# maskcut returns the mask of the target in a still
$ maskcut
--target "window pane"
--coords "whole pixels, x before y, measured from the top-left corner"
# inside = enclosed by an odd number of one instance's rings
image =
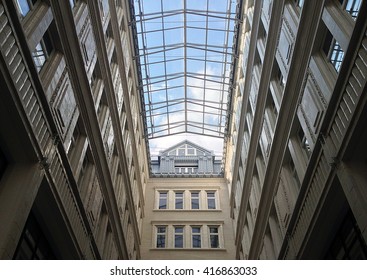
[[[193,248],[201,248],[201,236],[199,235],[193,235]]]
[[[177,227],[175,227],[175,248],[183,248],[183,227],[181,226]]]
[[[45,52],[41,44],[42,43],[38,43],[33,53],[32,54],[34,62],[38,72],[40,71],[46,60]]]
[[[354,19],[358,16],[359,8],[360,10],[361,1],[362,0],[347,0],[345,4],[345,9]]]
[[[336,71],[339,72],[340,67],[343,60],[344,54],[344,52],[338,42],[334,40],[334,42],[332,46],[330,57],[330,61],[333,65]]]
[[[210,247],[213,248],[219,248],[219,243],[218,226],[209,226],[210,242]]]
[[[183,248],[183,235],[175,235],[175,248]]]
[[[157,229],[157,238],[156,247],[159,248],[165,248],[166,232],[166,227],[164,226],[158,226]]]
[[[157,238],[157,248],[165,248],[165,236],[163,235],[158,235]]]
[[[207,199],[208,209],[216,209],[215,194],[215,192],[207,192]]]
[[[201,228],[199,227],[192,227],[192,247],[195,248],[201,248],[201,237],[200,232]]]
[[[194,155],[195,153],[195,149],[191,148],[188,148],[187,150],[187,154],[190,155]]]
[[[175,195],[175,209],[183,209],[183,192],[176,192]]]
[[[26,16],[30,10],[30,8],[29,4],[27,0],[17,0],[18,8],[22,16]]]
[[[192,192],[191,195],[191,209],[199,209],[199,192]]]
[[[167,209],[167,192],[160,192],[159,195],[159,209]]]
[[[219,242],[218,235],[211,235],[210,238],[210,244],[211,248],[219,248]]]

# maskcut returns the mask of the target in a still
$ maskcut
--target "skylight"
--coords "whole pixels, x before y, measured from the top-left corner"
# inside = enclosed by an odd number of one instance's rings
[[[233,51],[236,20],[236,0],[133,0],[135,18],[133,24],[137,37],[136,58],[141,74],[140,86],[146,134],[151,150],[157,145],[153,140],[159,138],[161,142],[165,137],[182,134],[189,137],[194,143],[196,136],[208,136],[216,138],[223,145],[227,131],[229,103],[231,95],[232,85]]]

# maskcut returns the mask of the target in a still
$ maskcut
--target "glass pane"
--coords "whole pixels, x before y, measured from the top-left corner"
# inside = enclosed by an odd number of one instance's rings
[[[208,199],[208,209],[216,209],[215,202],[215,200],[213,199]]]
[[[192,233],[200,233],[200,227],[192,227]]]
[[[157,238],[157,248],[165,248],[165,236],[163,235],[158,235]]]
[[[38,43],[33,53],[32,54],[34,62],[38,72],[40,71],[46,60],[46,58],[44,50],[41,44],[42,43]]]
[[[215,197],[215,193],[213,192],[207,192],[207,197]]]
[[[175,235],[175,248],[183,248],[183,236],[182,234],[180,235]]]
[[[175,233],[183,233],[183,227],[175,227]]]
[[[210,227],[209,230],[210,228],[210,233],[218,233],[218,227]]]
[[[191,207],[193,209],[199,209],[199,200],[197,198],[193,198],[192,200]]]
[[[183,200],[181,199],[176,199],[175,208],[176,209],[183,209]]]
[[[210,244],[211,248],[219,248],[219,242],[218,235],[211,235],[210,238]]]
[[[18,7],[21,14],[23,16],[27,15],[30,10],[30,8],[29,4],[27,0],[17,0]]]
[[[162,192],[160,193],[159,204],[159,209],[167,209],[167,192]]]
[[[201,236],[199,235],[193,235],[192,240],[193,238],[192,242],[193,240],[193,248],[201,248]]]
[[[166,227],[158,227],[157,229],[157,233],[165,233],[166,231]]]

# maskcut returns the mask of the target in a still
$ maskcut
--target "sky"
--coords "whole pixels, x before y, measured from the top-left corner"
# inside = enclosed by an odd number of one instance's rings
[[[223,144],[228,106],[228,98],[232,57],[232,49],[234,29],[235,6],[236,0],[170,0],[134,0],[143,84],[145,109],[148,137],[151,156],[157,155],[159,151],[165,149],[186,139],[213,151],[218,155],[223,155]],[[228,11],[230,11],[230,20],[228,20]]]

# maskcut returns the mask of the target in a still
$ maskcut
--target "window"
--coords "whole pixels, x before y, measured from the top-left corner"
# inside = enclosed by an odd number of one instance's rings
[[[22,17],[25,17],[33,7],[34,5],[38,0],[17,0],[16,3],[19,11]]]
[[[156,248],[165,248],[166,246],[166,226],[157,226],[156,229],[157,231]]]
[[[219,248],[219,227],[217,226],[209,226],[209,234],[210,244],[210,248]]]
[[[159,209],[167,209],[167,198],[168,192],[159,192]]]
[[[216,209],[216,201],[215,192],[213,191],[208,191],[207,194],[207,203],[208,209]]]
[[[325,38],[323,48],[323,50],[326,56],[328,61],[332,64],[337,73],[338,72],[339,72],[341,64],[343,60],[344,56],[344,52],[341,47],[339,43],[333,37],[330,31],[328,29]]]
[[[343,8],[347,12],[351,15],[354,20],[358,15],[358,13],[360,9],[361,3],[363,1],[359,0],[341,0],[340,2]]]
[[[184,246],[184,240],[183,236],[184,232],[184,227],[182,226],[176,226],[174,227],[175,231],[174,247],[177,248],[183,248]]]
[[[53,46],[49,35],[48,32],[46,32],[40,42],[36,45],[35,49],[32,54],[32,56],[37,70],[39,73],[45,63],[48,59],[53,49]]]
[[[187,155],[195,155],[195,149],[191,148],[187,148]]]
[[[343,219],[339,228],[336,232],[336,234],[325,257],[325,259],[333,260],[337,259],[358,260],[362,260],[367,258],[367,246],[360,229],[350,208],[345,218]]]
[[[183,209],[183,192],[175,192],[175,209]]]
[[[304,0],[295,0],[297,6],[302,8],[304,4]]]
[[[201,248],[201,227],[199,226],[193,226],[191,227],[192,231],[192,247],[195,248]]]
[[[180,174],[196,174],[198,172],[198,168],[197,166],[189,167],[182,167],[176,166],[175,169],[175,173]]]
[[[72,9],[74,8],[78,1],[79,0],[69,0],[70,6]]]
[[[200,208],[199,199],[199,192],[191,192],[191,209],[198,209]]]
[[[334,67],[337,72],[339,72],[340,67],[343,60],[344,54],[344,52],[338,42],[334,39],[330,49],[329,58],[329,60]]]
[[[47,239],[46,235],[38,222],[36,217],[33,213],[33,211],[31,211],[28,218],[19,241],[17,248],[13,257],[13,259],[24,260],[39,260],[56,259],[53,249]]]

